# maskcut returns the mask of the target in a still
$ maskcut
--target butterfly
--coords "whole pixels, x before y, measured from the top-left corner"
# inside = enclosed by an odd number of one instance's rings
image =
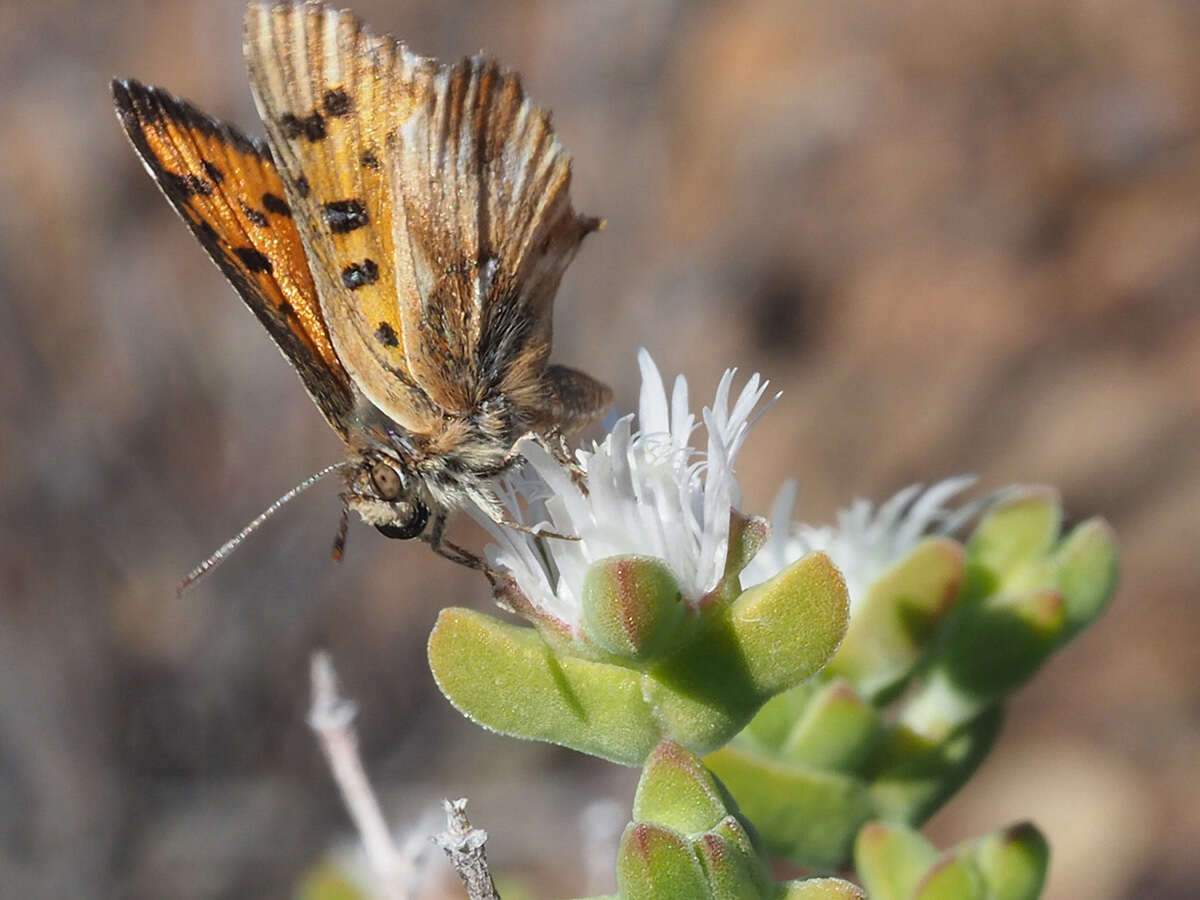
[[[253,94],[268,137],[258,141],[159,88],[119,79],[111,84],[119,121],[153,179],[298,373],[313,401],[346,446],[346,458],[291,491],[189,576],[183,587],[215,565],[275,508],[332,470],[343,475],[342,520],[334,556],[340,557],[349,509],[390,538],[427,540],[440,554],[472,566],[480,561],[442,537],[447,513],[471,503],[499,522],[509,520],[490,483],[519,461],[515,443],[527,434],[562,450],[562,439],[599,417],[611,402],[610,389],[581,371],[550,363],[553,295],[583,238],[601,223],[574,211],[569,196],[571,160],[551,129],[549,114],[528,100],[518,75],[479,55],[448,65],[416,55],[391,36],[376,36],[351,13],[311,3],[250,4],[245,17],[245,51]]]

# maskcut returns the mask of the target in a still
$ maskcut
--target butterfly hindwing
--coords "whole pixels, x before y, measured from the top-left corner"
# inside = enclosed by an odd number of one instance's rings
[[[405,70],[433,64],[409,53],[393,39],[373,36],[351,13],[316,5],[249,5],[245,23],[245,49],[254,94],[278,165],[282,170],[301,236],[312,260],[318,294],[336,351],[362,392],[396,423],[420,435],[434,430],[443,413],[414,380],[406,356],[398,303],[392,240],[392,205],[383,165],[385,137],[411,103]]]
[[[541,379],[541,387],[538,400],[532,405],[531,428],[543,432],[558,431],[565,435],[575,434],[600,417],[612,403],[612,392],[610,388],[583,372],[566,366],[553,364],[546,367]]]
[[[412,374],[438,403],[459,413],[477,408],[487,397],[502,394],[522,407],[537,402],[541,394],[539,381],[550,351],[553,299],[561,277],[584,236],[599,225],[597,220],[576,215],[569,200],[570,158],[551,130],[548,114],[530,103],[516,73],[502,71],[493,61],[474,56],[455,65],[415,73],[422,86],[414,92],[418,104],[388,143],[388,166],[392,181],[397,277],[406,351]]]
[[[354,389],[334,350],[320,311],[315,286],[281,181],[266,147],[162,90],[132,81],[114,81],[112,87],[118,115],[130,140],[155,181],[297,371],[322,413],[344,439],[355,404]]]

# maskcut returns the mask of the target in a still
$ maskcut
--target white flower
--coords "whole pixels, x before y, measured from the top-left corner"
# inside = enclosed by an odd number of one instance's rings
[[[871,502],[860,498],[838,512],[836,526],[816,526],[792,522],[798,489],[794,480],[784,484],[771,510],[771,537],[742,573],[742,583],[745,588],[765,581],[808,553],[824,550],[846,578],[851,612],[862,601],[873,582],[904,557],[928,534],[951,534],[979,512],[986,500],[969,503],[955,510],[945,509],[945,502],[974,483],[975,476],[965,475],[943,480],[925,489],[919,484],[910,485],[898,492],[876,510]]]
[[[687,380],[678,375],[669,396],[651,356],[642,348],[637,356],[642,378],[638,413],[620,418],[603,442],[577,452],[578,464],[586,474],[587,492],[581,490],[565,467],[535,442],[525,441],[519,447],[530,466],[501,485],[498,494],[517,522],[546,520],[546,530],[579,537],[579,541],[539,538],[497,524],[476,511],[475,516],[498,543],[487,548],[490,565],[510,573],[536,610],[574,629],[580,624],[583,577],[594,562],[618,554],[638,554],[661,558],[674,574],[685,600],[694,605],[716,587],[723,573],[728,547],[731,512],[741,500],[732,465],[753,422],[751,418],[768,385],[754,373],[730,405],[733,370],[727,370],[719,383],[713,404],[701,412],[707,442],[703,453],[691,446],[698,425],[689,407]]]

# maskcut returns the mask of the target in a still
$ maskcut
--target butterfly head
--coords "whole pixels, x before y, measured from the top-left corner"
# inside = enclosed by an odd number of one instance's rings
[[[381,534],[393,539],[411,539],[419,537],[424,531],[430,517],[429,505],[419,489],[419,481],[407,470],[402,462],[387,456],[364,456],[360,464],[351,469],[346,502],[348,507],[358,513],[366,523],[374,526]]]

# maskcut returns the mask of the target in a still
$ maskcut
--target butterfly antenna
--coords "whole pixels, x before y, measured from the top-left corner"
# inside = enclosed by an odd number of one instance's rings
[[[281,508],[329,474],[346,467],[348,463],[342,462],[328,466],[314,474],[281,496],[264,510],[238,533],[190,572],[177,587],[177,596],[182,594],[195,583],[222,563],[243,541]]]

